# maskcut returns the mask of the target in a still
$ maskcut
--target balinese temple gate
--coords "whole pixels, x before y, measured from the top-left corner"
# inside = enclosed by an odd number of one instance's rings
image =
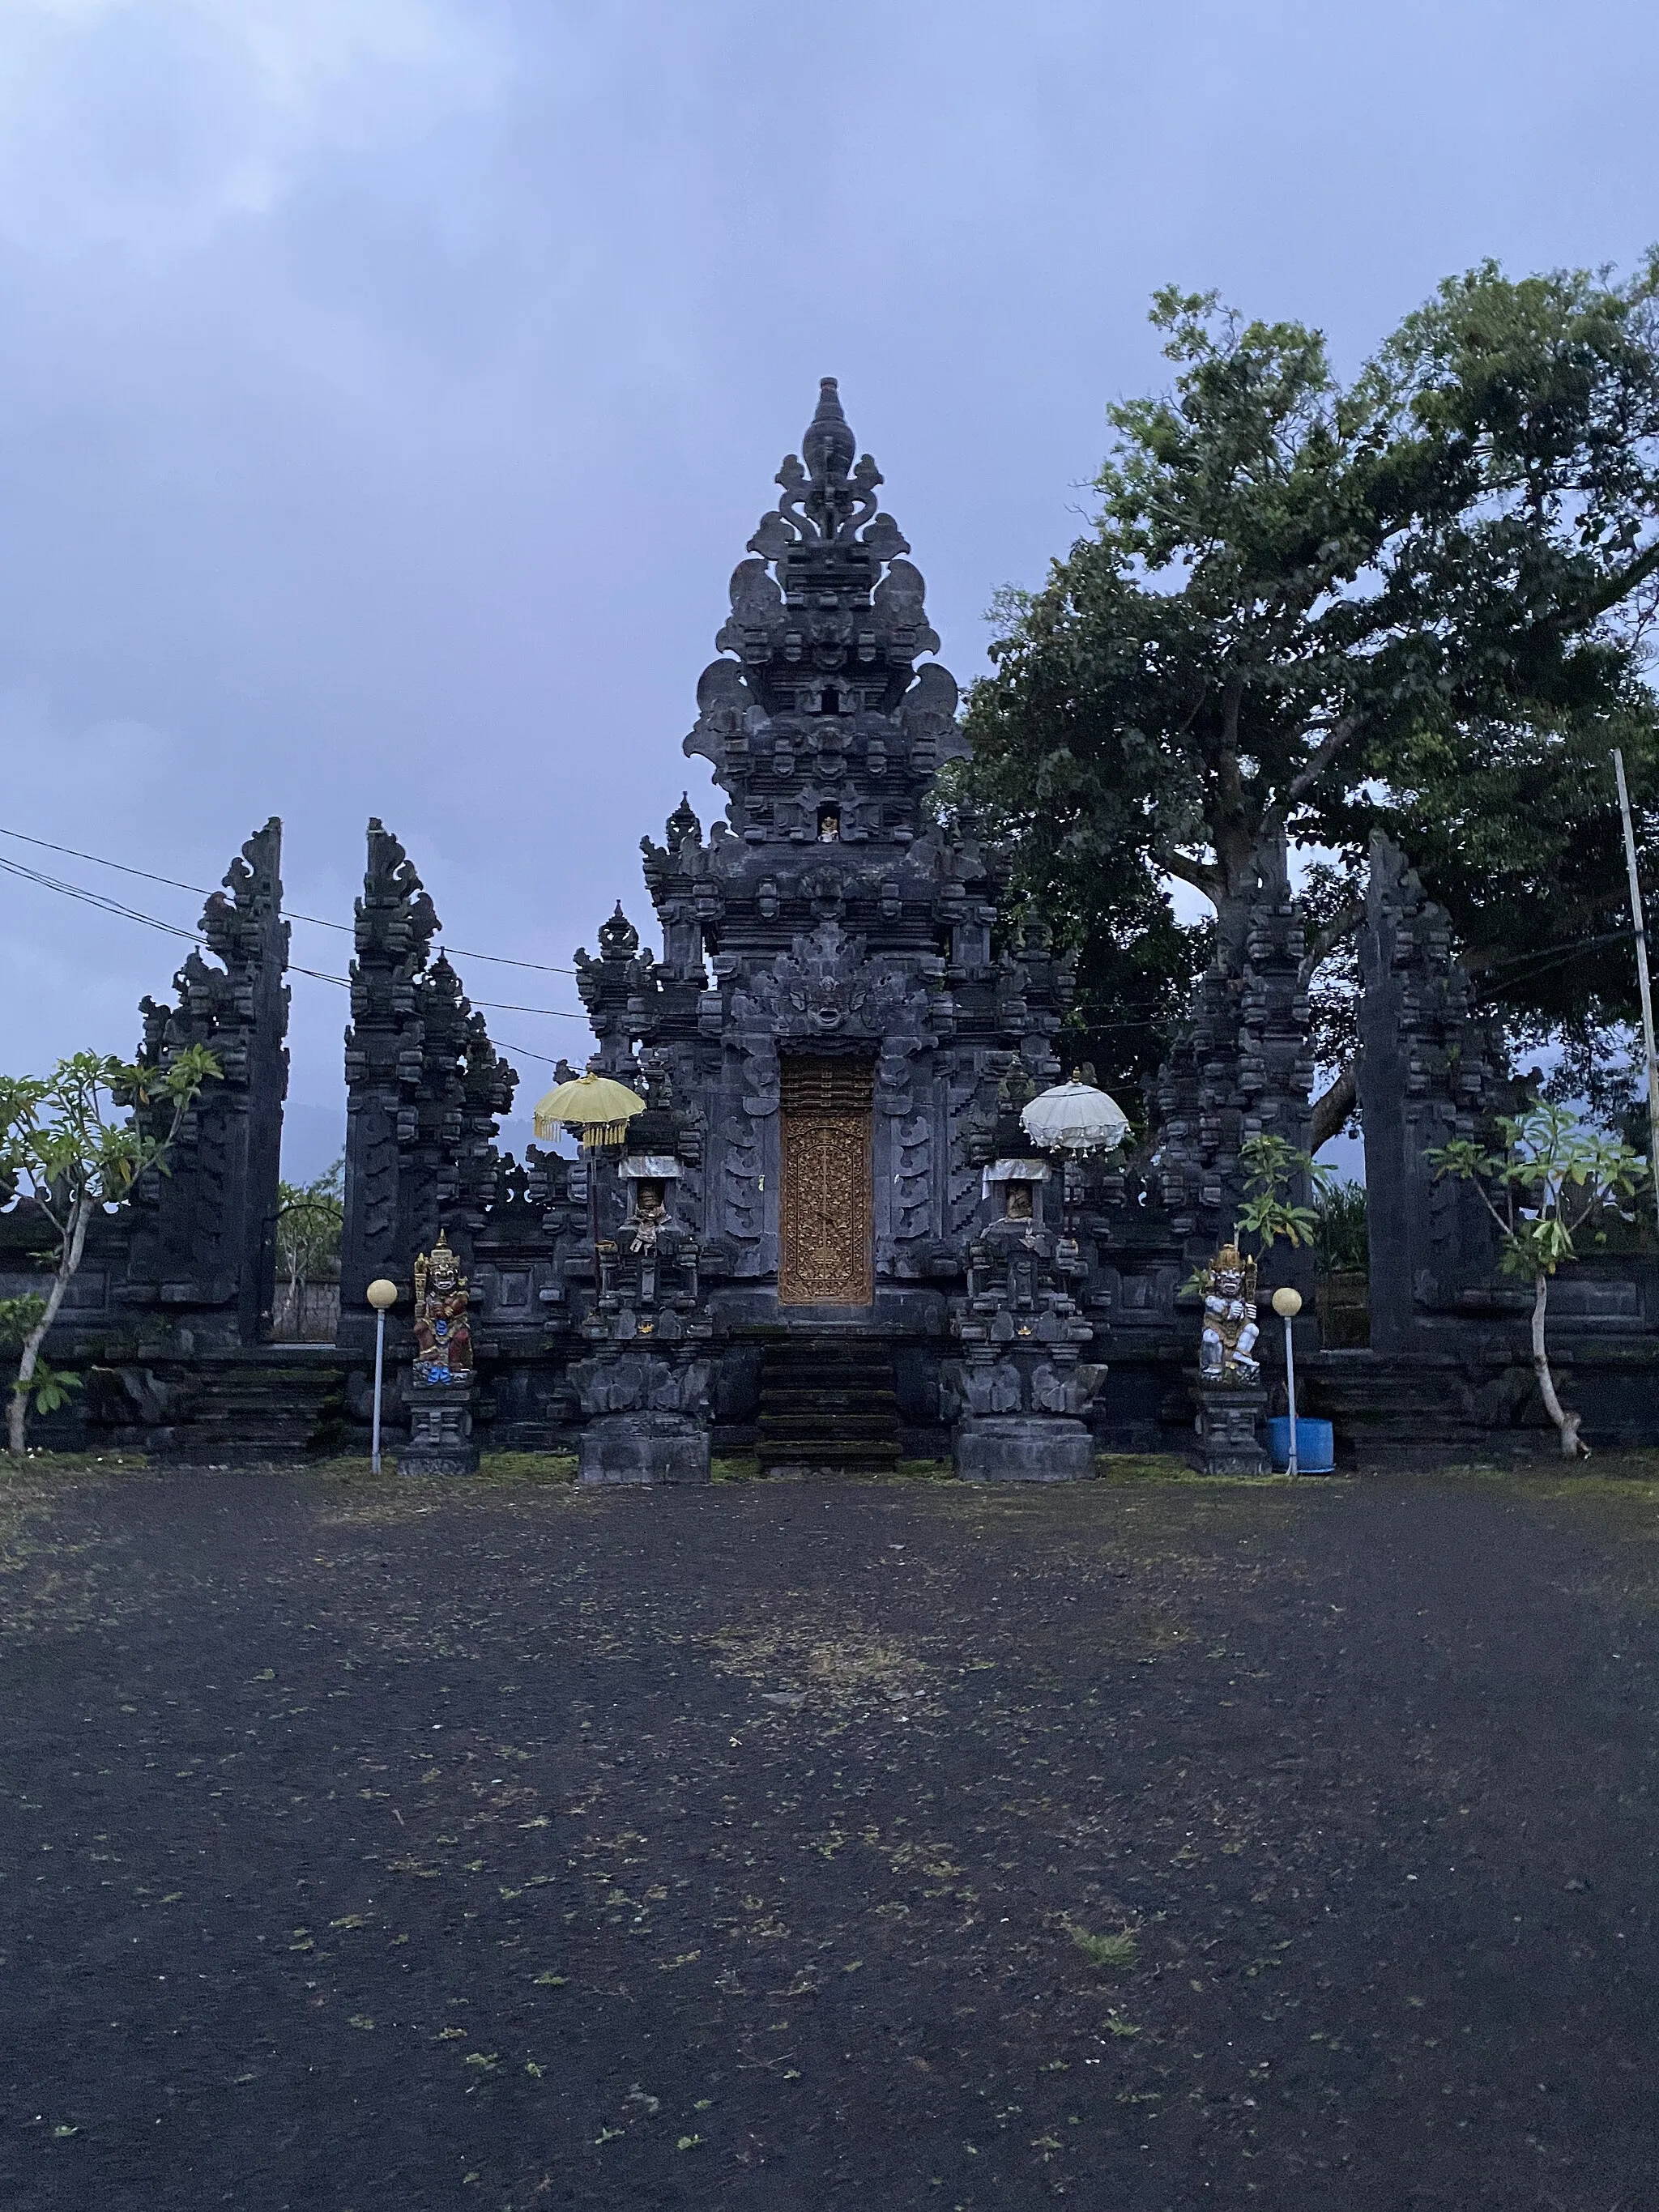
[[[1081,1419],[1101,1371],[1079,1357],[1093,1335],[1072,1295],[1082,1271],[1061,1233],[1060,1188],[1018,1132],[1018,1107],[1060,1073],[1054,1046],[1072,979],[1042,938],[992,951],[998,879],[969,827],[941,827],[927,806],[936,771],[958,748],[956,683],[939,662],[920,574],[826,378],[816,415],[731,583],[731,612],[698,687],[699,717],[684,750],[708,759],[729,805],[708,833],[684,802],[644,856],[663,955],[643,951],[620,909],[601,931],[599,958],[579,956],[580,985],[599,1045],[594,1066],[649,1099],[620,1158],[600,1164],[602,1329],[586,1389],[603,1391],[619,1364],[638,1367],[639,1402],[605,1414],[585,1452],[588,1472],[643,1474],[662,1451],[684,1464],[684,1423],[704,1419],[687,1391],[665,1390],[660,1332],[672,1315],[700,1346],[687,1374],[711,1373],[715,1411],[754,1433],[767,1464],[842,1467],[892,1463],[911,1432],[955,1427],[964,1466],[1009,1461],[1036,1474],[1086,1468],[1091,1442]],[[663,1210],[641,1250],[640,1195]],[[669,1419],[640,1420],[665,1395],[680,1398]]]
[[[708,761],[727,805],[707,830],[684,800],[643,859],[662,950],[647,950],[619,905],[577,964],[599,1078],[634,1095],[578,1157],[535,1146],[517,1164],[495,1142],[518,1085],[441,951],[434,905],[398,838],[372,821],[352,963],[341,1319],[333,1345],[271,1343],[287,1005],[278,822],[255,834],[214,896],[169,1004],[143,1003],[143,1062],[200,1043],[223,1067],[186,1118],[171,1165],[98,1220],[47,1355],[85,1376],[73,1404],[39,1425],[43,1441],[218,1458],[361,1448],[368,1437],[376,1279],[404,1286],[386,1332],[403,1466],[462,1469],[494,1448],[576,1451],[589,1480],[704,1480],[714,1454],[756,1455],[767,1469],[874,1469],[951,1454],[963,1474],[1048,1479],[1088,1473],[1095,1448],[1191,1450],[1197,1392],[1213,1466],[1217,1395],[1200,1384],[1200,1271],[1232,1237],[1244,1190],[1239,1148],[1260,1131],[1304,1145],[1314,1068],[1302,916],[1282,870],[1223,907],[1212,958],[1146,1100],[1148,1139],[1124,1154],[1046,1154],[1025,1136],[1021,1111],[1057,1082],[1072,971],[1041,932],[998,923],[1003,878],[970,818],[929,807],[935,775],[957,748],[957,692],[925,612],[923,581],[826,379],[815,416],[738,569],[686,750]],[[1427,1148],[1480,1129],[1517,1095],[1441,911],[1393,847],[1376,842],[1360,939],[1359,1072],[1370,1232],[1368,1340],[1321,1346],[1310,1255],[1273,1248],[1255,1287],[1295,1286],[1304,1410],[1330,1415],[1348,1463],[1491,1450],[1497,1433],[1543,1424],[1527,1349],[1527,1290],[1505,1280],[1478,1196],[1436,1179]],[[1659,1259],[1641,1241],[1585,1255],[1551,1291],[1552,1337],[1600,1437],[1659,1438]],[[33,1288],[41,1232],[21,1206],[0,1211],[0,1297]],[[1268,1329],[1258,1407],[1234,1391],[1227,1463],[1260,1463],[1258,1419],[1283,1353]]]

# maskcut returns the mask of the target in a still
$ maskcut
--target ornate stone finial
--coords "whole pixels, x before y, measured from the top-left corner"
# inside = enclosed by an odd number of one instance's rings
[[[690,805],[688,793],[683,793],[680,804],[666,820],[665,836],[670,856],[677,854],[681,842],[688,835],[701,841],[702,826],[700,818]]]
[[[640,939],[637,931],[627,918],[619,900],[611,917],[601,925],[598,933],[601,958],[607,960],[625,960],[631,957],[638,950]]]
[[[240,857],[233,860],[223,878],[224,888],[210,895],[202,918],[202,933],[212,951],[229,967],[244,940],[252,947],[265,919],[280,913],[283,889],[279,875],[282,833],[281,818],[273,817],[243,845]],[[281,924],[283,957],[285,966],[289,929]]]
[[[836,379],[823,378],[817,409],[802,441],[805,462],[793,453],[787,457],[776,477],[784,495],[775,517],[764,518],[750,548],[769,560],[793,548],[823,544],[849,544],[876,516],[876,493],[884,478],[868,453],[855,460],[856,444],[840,403]],[[904,544],[890,519],[878,544],[868,548],[881,559],[890,559]]]
[[[848,477],[856,457],[856,443],[838,398],[838,380],[833,377],[822,378],[817,407],[803,440],[803,455],[816,487]]]
[[[356,945],[360,962],[354,964],[354,980],[361,963],[396,968],[402,979],[425,967],[429,944],[441,927],[431,901],[399,841],[385,829],[379,817],[370,817],[368,828],[368,861],[362,896],[356,902]]]
[[[732,614],[716,635],[718,659],[699,680],[697,725],[684,742],[686,753],[710,760],[717,783],[737,802],[728,821],[747,843],[803,843],[817,838],[833,814],[842,844],[912,843],[922,831],[919,808],[939,764],[965,750],[956,726],[957,686],[936,663],[917,672],[920,657],[938,652],[939,639],[927,620],[923,578],[904,556],[910,548],[890,515],[877,508],[880,473],[869,453],[859,454],[832,377],[826,379],[800,454],[787,455],[778,472],[779,503],[762,520],[731,582]],[[665,866],[652,883],[653,897],[682,898]],[[722,846],[726,825],[715,823],[709,854]]]

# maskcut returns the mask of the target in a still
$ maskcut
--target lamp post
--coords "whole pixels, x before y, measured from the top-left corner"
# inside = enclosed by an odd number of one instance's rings
[[[386,1279],[378,1279],[368,1285],[365,1296],[376,1315],[376,1327],[371,1462],[373,1474],[379,1475],[381,1465],[381,1424],[386,1316],[398,1297],[398,1285]]]
[[[1294,1478],[1298,1473],[1297,1403],[1292,1334],[1293,1320],[1301,1311],[1303,1301],[1299,1291],[1288,1285],[1276,1289],[1272,1297],[1273,1310],[1283,1319],[1284,1328],[1289,1423],[1289,1440],[1286,1472]]]

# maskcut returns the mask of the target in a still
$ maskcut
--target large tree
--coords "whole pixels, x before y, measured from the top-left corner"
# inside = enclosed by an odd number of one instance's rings
[[[1185,880],[1216,903],[1223,936],[1256,885],[1280,878],[1296,847],[1327,854],[1310,900],[1310,975],[1340,951],[1359,920],[1356,896],[1370,830],[1388,828],[1451,912],[1483,987],[1509,1016],[1536,1024],[1620,1018],[1629,1011],[1629,945],[1616,942],[1624,879],[1607,750],[1622,742],[1638,790],[1659,802],[1659,746],[1643,660],[1659,586],[1659,256],[1626,282],[1580,270],[1511,281],[1490,264],[1446,283],[1344,385],[1319,333],[1297,324],[1246,322],[1207,295],[1160,293],[1152,311],[1176,372],[1170,391],[1111,408],[1115,444],[1098,477],[1096,523],[1036,592],[1004,594],[992,674],[970,696],[963,793],[1015,848],[1018,887],[1080,946],[1084,1021],[1106,1066],[1130,1074],[1152,1064],[1171,1006],[1206,947],[1175,928],[1166,884]],[[1315,1109],[1314,1142],[1339,1128],[1353,1103],[1351,1061]]]

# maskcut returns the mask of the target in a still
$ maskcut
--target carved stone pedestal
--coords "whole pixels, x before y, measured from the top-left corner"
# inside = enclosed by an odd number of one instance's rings
[[[1093,1474],[1093,1439],[1083,1421],[1060,1417],[1007,1416],[964,1417],[957,1423],[952,1445],[957,1474],[965,1480],[1056,1481],[1087,1479]]]
[[[602,1416],[590,1421],[581,1434],[579,1478],[583,1484],[620,1484],[646,1486],[707,1483],[710,1479],[710,1445],[708,1428],[684,1415],[640,1411]]]
[[[1266,1414],[1269,1397],[1264,1389],[1200,1382],[1188,1385],[1197,1410],[1195,1424],[1205,1473],[1213,1475],[1255,1475],[1267,1471],[1268,1457],[1259,1438],[1260,1425]]]
[[[398,1473],[423,1475],[471,1474],[478,1470],[480,1454],[473,1431],[473,1408],[476,1399],[476,1380],[470,1378],[445,1384],[411,1383],[410,1389],[410,1433],[409,1441],[398,1454]]]

